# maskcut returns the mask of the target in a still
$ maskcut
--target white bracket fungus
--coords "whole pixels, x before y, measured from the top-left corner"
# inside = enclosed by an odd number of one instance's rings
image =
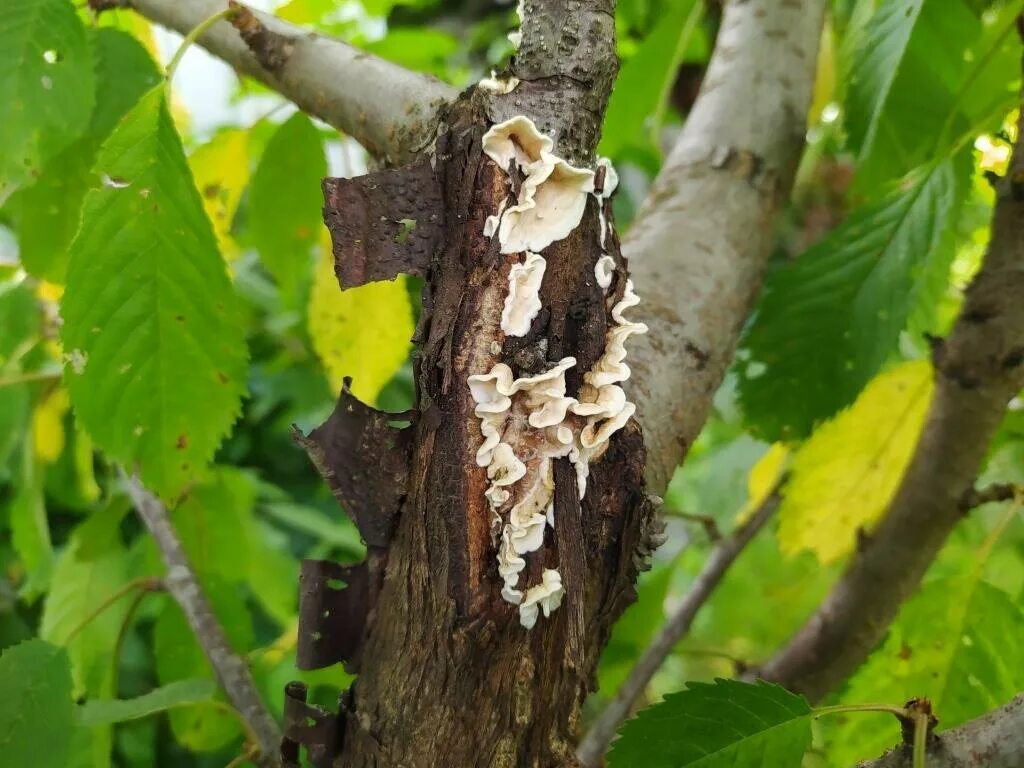
[[[520,83],[519,79],[511,75],[498,76],[492,69],[490,76],[479,81],[478,86],[481,88],[497,95],[505,95],[512,92]]]
[[[524,176],[514,203],[496,214],[499,220],[497,230],[502,253],[507,254],[527,251],[538,252],[552,243],[564,238],[578,226],[585,210],[587,195],[594,191],[594,171],[573,166],[553,153],[553,141],[538,130],[532,120],[523,116],[517,116],[494,126],[483,136],[483,151],[506,172],[521,172]],[[494,227],[489,221],[485,229],[493,235]]]
[[[538,609],[542,610],[546,618],[560,606],[564,593],[560,575],[557,570],[545,569],[542,575],[542,583],[527,590],[520,607],[520,617],[522,626],[531,630],[537,619]]]
[[[518,337],[524,336],[528,333],[533,320],[542,307],[539,293],[546,266],[546,260],[537,253],[527,252],[525,261],[521,264],[514,264],[511,268],[509,276],[509,292],[505,301],[501,318],[501,328],[506,335]]]
[[[590,463],[601,458],[613,434],[627,423],[636,410],[620,385],[631,376],[624,345],[629,336],[647,331],[645,324],[628,320],[623,313],[640,302],[627,279],[621,298],[610,309],[613,325],[606,330],[603,354],[583,376],[583,383],[576,397],[566,395],[565,372],[577,364],[574,357],[567,357],[540,374],[515,379],[510,366],[497,362],[490,371],[467,377],[483,439],[475,457],[479,466],[486,468],[490,484],[485,494],[496,521],[498,571],[503,581],[502,598],[519,607],[520,623],[527,629],[534,627],[540,611],[546,617],[559,606],[565,593],[558,570],[544,569],[541,583],[520,589],[519,579],[527,564],[525,556],[542,548],[547,527],[554,527],[554,459],[568,457],[575,468],[580,499],[585,495]],[[506,336],[525,337],[542,306],[539,294],[547,263],[538,251],[567,236],[580,223],[590,194],[598,198],[601,255],[595,262],[594,277],[610,303],[617,264],[605,250],[610,225],[604,217],[604,202],[617,187],[618,177],[607,159],[598,159],[598,167],[604,169],[601,192],[594,191],[595,171],[573,167],[553,154],[553,142],[526,117],[518,116],[492,127],[483,137],[483,151],[507,173],[523,174],[515,200],[502,202],[496,214],[487,219],[483,232],[488,238],[498,234],[502,254],[525,253],[524,261],[511,265],[508,291],[501,316],[501,329]]]

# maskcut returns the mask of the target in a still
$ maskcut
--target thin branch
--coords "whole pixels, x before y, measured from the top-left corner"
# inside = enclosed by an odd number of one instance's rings
[[[980,488],[972,488],[960,499],[960,509],[965,512],[987,503],[995,503],[1008,501],[1018,498],[1024,497],[1024,486],[1010,483],[996,483]]]
[[[241,73],[254,77],[296,103],[301,109],[347,133],[365,146],[371,153],[395,163],[407,160],[431,141],[438,122],[438,110],[456,96],[456,90],[430,76],[415,73],[335,39],[307,31],[254,10],[246,18],[251,35],[245,39],[228,21],[218,23],[199,37],[198,43]],[[91,0],[89,5],[98,12],[112,7],[131,7],[149,20],[185,35],[210,16],[228,7],[225,0]],[[265,42],[272,39],[279,55],[290,47],[284,60],[268,58]]]
[[[710,541],[715,542],[719,541],[723,537],[716,520],[712,516],[678,511],[670,511],[665,514],[687,521],[700,524],[704,531]]]
[[[277,725],[262,702],[245,661],[232,649],[223,629],[193,571],[165,507],[134,478],[125,477],[126,486],[139,515],[153,537],[168,570],[162,583],[181,608],[191,629],[206,655],[222,687],[250,733],[259,754],[254,761],[262,768],[276,768],[281,735]]]
[[[913,458],[882,521],[853,556],[848,567],[824,602],[784,648],[760,670],[762,676],[816,700],[829,692],[858,667],[884,635],[903,602],[916,590],[922,577],[963,515],[962,498],[972,486],[1010,401],[1024,385],[1024,223],[1024,113],[1022,109],[1016,148],[1006,176],[998,184],[989,245],[982,267],[966,293],[965,303],[949,337],[935,346],[935,392]]]
[[[705,422],[759,288],[766,261],[775,241],[775,224],[785,207],[803,145],[825,7],[824,0],[795,3],[788,0],[731,1],[726,6],[718,39],[699,95],[676,144],[622,245],[641,301],[636,310],[651,331],[630,341],[631,395],[636,401],[648,451],[647,477],[650,491],[661,496],[671,475]]]
[[[927,743],[927,768],[1018,768],[1024,764],[1024,693],[1004,706],[954,729],[932,734]],[[859,768],[909,768],[913,765],[912,750],[908,745],[900,745],[880,758],[859,764]]]
[[[714,546],[702,570],[679,606],[651,641],[611,701],[597,718],[577,749],[577,757],[584,767],[597,766],[622,722],[628,717],[635,704],[661,665],[690,628],[697,613],[708,600],[734,561],[775,512],[779,502],[777,488],[744,524]]]

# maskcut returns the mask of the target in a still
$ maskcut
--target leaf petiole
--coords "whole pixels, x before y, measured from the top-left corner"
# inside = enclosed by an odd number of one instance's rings
[[[240,8],[232,5],[213,15],[201,22],[186,35],[166,68],[166,79],[168,87],[184,54],[193,43],[214,25],[220,21],[232,18],[238,14]]]
[[[850,712],[879,712],[888,713],[899,717],[910,718],[914,716],[913,713],[902,707],[880,704],[842,704],[815,708],[812,712],[812,717],[817,718],[826,715],[836,714]]]

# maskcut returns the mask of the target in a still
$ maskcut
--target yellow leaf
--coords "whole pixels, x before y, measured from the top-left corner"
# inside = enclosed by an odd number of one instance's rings
[[[822,563],[833,562],[853,549],[858,529],[870,529],[891,501],[916,446],[933,390],[932,367],[926,360],[901,364],[877,376],[869,382],[852,406],[818,428],[796,453],[780,510],[779,540],[782,551],[789,556],[803,550],[812,550]]]
[[[36,405],[33,414],[33,440],[36,456],[44,463],[52,463],[59,458],[64,449],[65,441],[63,418],[69,407],[68,392],[62,387],[58,387]]]
[[[404,364],[411,348],[410,339],[414,330],[412,309],[404,278],[393,281],[376,282],[341,291],[336,280],[329,238],[325,235],[322,242],[309,305],[308,324],[314,348],[323,363],[333,388],[338,392],[345,376],[352,377],[352,393],[364,402],[373,403],[384,386]]]
[[[204,208],[213,226],[222,255],[232,261],[239,254],[239,248],[230,235],[230,229],[242,195],[250,177],[248,132],[240,129],[221,130],[212,140],[194,150],[189,159],[196,186],[202,197]]]
[[[774,443],[752,467],[748,476],[748,500],[738,515],[736,525],[742,525],[763,504],[769,495],[776,486],[785,468],[789,454],[789,450],[784,443]]]

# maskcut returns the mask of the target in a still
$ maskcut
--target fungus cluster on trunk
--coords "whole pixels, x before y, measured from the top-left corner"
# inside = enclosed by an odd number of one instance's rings
[[[491,127],[483,137],[483,152],[506,173],[509,193],[484,225],[484,236],[498,238],[501,254],[522,254],[522,261],[511,265],[500,330],[508,337],[525,337],[542,306],[540,294],[547,264],[540,251],[569,235],[581,222],[590,195],[597,197],[600,211],[600,253],[593,266],[594,279],[603,292],[613,323],[606,333],[603,353],[584,375],[577,393],[567,396],[566,372],[578,363],[569,355],[544,371],[516,378],[508,364],[499,361],[488,371],[469,375],[468,381],[484,441],[475,455],[478,465],[487,469],[489,485],[485,493],[492,515],[492,537],[497,547],[498,572],[503,580],[502,598],[519,607],[520,624],[532,629],[541,610],[546,617],[560,605],[565,590],[558,569],[544,568],[537,584],[520,584],[529,556],[543,547],[545,526],[555,527],[553,460],[567,456],[574,466],[580,500],[585,494],[591,463],[602,458],[611,437],[636,411],[620,385],[630,376],[624,344],[630,335],[647,331],[645,324],[628,320],[623,313],[639,301],[628,278],[618,291],[612,290],[616,261],[604,251],[610,229],[602,205],[615,189],[617,176],[607,159],[598,160],[598,171],[573,166],[553,153],[553,140],[541,133],[529,118],[520,115]]]

